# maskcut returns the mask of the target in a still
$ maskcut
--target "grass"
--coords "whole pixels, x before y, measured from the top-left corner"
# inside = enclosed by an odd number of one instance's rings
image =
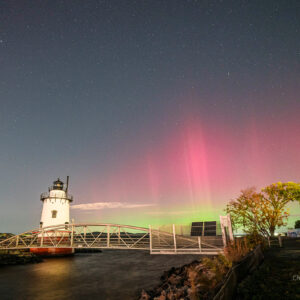
[[[300,239],[298,240],[287,240],[284,244],[284,248],[272,248],[265,251],[265,259],[262,265],[250,275],[238,286],[237,295],[237,299],[251,299],[255,300],[266,299],[281,299],[292,300],[300,299]]]

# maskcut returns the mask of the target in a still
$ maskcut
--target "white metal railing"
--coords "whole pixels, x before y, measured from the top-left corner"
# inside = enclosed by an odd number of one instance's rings
[[[4,240],[0,242],[0,249],[48,248],[85,248],[116,249],[150,250],[150,254],[217,254],[223,251],[222,236],[212,238],[208,237],[186,236],[177,234],[175,225],[172,226],[172,232],[167,232],[155,229],[150,226],[146,228],[127,225],[96,223],[84,224],[65,224],[41,228],[23,233]]]
[[[65,196],[62,196],[58,195],[60,196],[53,195],[55,196],[50,196],[50,192],[45,192],[40,195],[40,200],[43,200],[49,198],[57,198],[66,199],[72,202],[73,200],[73,195],[69,194],[70,193],[65,193]]]

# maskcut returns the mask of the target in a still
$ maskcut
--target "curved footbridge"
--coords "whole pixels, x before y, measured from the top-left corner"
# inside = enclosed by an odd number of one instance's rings
[[[174,225],[169,232],[155,229],[150,226],[148,228],[126,225],[99,223],[81,223],[79,224],[65,224],[54,226],[41,228],[16,235],[0,242],[0,249],[56,248],[67,248],[74,249],[78,248],[103,249],[121,249],[148,250],[152,254],[192,254],[215,255],[223,251],[223,242],[222,235],[216,236],[191,236],[182,234],[177,234]]]

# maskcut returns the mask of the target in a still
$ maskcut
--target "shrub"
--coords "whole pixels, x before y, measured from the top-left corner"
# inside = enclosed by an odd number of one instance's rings
[[[260,235],[252,235],[245,237],[236,239],[225,247],[224,253],[212,258],[203,258],[201,264],[193,265],[187,269],[187,275],[190,287],[189,297],[193,300],[196,299],[207,299],[213,296],[215,292],[219,289],[227,273],[234,263],[238,262],[246,256],[257,244],[262,243],[263,239]]]
[[[251,238],[251,240],[246,237],[242,238],[239,238],[228,244],[224,249],[224,254],[227,260],[231,262],[231,263],[235,263],[239,262],[242,258],[246,256],[248,252],[250,252],[253,248],[253,242]]]
[[[230,261],[223,255],[218,256],[213,258],[203,258],[201,264],[197,266],[192,266],[187,270],[187,274],[189,279],[191,289],[190,298],[193,299],[206,298],[214,294],[214,290],[221,284],[225,276],[232,265]]]

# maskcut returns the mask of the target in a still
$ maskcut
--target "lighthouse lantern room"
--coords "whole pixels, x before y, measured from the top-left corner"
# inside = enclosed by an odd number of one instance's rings
[[[73,200],[73,198],[68,192],[68,187],[69,177],[67,177],[67,183],[64,189],[64,184],[59,178],[53,182],[53,186],[49,187],[49,191],[41,194],[41,200],[43,203],[42,214],[41,216],[40,227],[45,227],[58,225],[63,224],[69,224],[70,220],[70,204]]]

